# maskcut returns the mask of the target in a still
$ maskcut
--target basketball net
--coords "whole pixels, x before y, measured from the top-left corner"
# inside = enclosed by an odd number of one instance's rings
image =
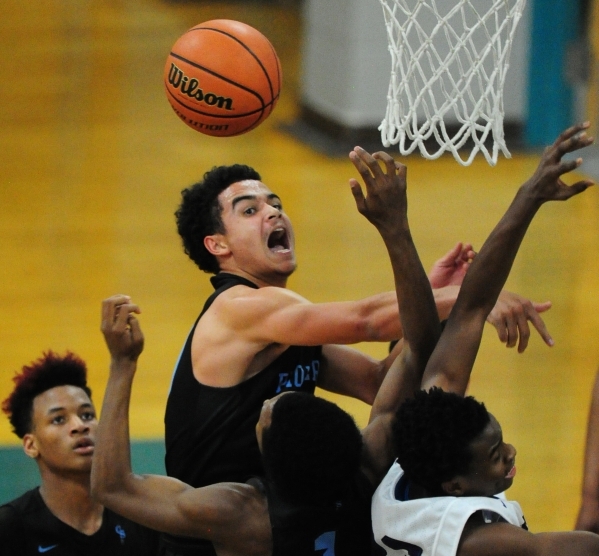
[[[387,147],[397,144],[402,155],[411,154],[417,147],[425,158],[433,160],[449,150],[459,163],[465,166],[470,165],[477,152],[481,151],[490,165],[496,165],[499,149],[507,158],[511,157],[504,140],[503,123],[504,114],[503,91],[513,36],[527,0],[380,0],[383,7],[392,63],[386,115],[379,128],[383,145]],[[463,159],[458,152],[469,139],[473,146],[468,158]],[[484,144],[489,139],[493,141],[492,153]],[[439,146],[429,150],[433,138]]]

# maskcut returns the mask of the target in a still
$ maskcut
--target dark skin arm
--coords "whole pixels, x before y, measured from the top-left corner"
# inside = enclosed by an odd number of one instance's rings
[[[196,489],[171,477],[134,474],[131,468],[129,430],[129,405],[132,385],[138,358],[142,351],[144,338],[135,314],[140,310],[131,302],[129,297],[120,295],[104,300],[102,307],[102,330],[111,355],[110,371],[96,439],[91,476],[92,495],[104,505],[119,514],[141,524],[159,531],[180,535],[204,538],[213,541],[218,554],[243,553],[244,546],[252,544],[263,549],[259,554],[270,554],[271,546],[270,524],[265,499],[257,489],[247,484],[235,483],[222,483]]]
[[[507,211],[490,235],[471,265],[462,285],[461,289],[444,331],[429,361],[423,380],[423,388],[428,389],[432,386],[438,386],[448,391],[464,395],[480,344],[485,320],[493,307],[511,269],[513,262],[526,232],[533,218],[541,206],[548,201],[564,201],[586,190],[593,182],[584,179],[569,186],[560,179],[563,175],[577,168],[582,162],[581,158],[568,161],[561,160],[564,155],[590,145],[594,141],[583,132],[588,128],[588,122],[574,126],[563,132],[553,144],[545,150],[537,169],[531,178],[521,186]]]
[[[576,531],[570,532],[557,532],[533,534],[519,527],[506,523],[481,524],[482,519],[476,515],[472,517],[464,529],[457,552],[457,556],[582,556],[599,555],[599,536],[592,533]]]
[[[595,378],[587,427],[587,431],[585,451],[583,483],[582,500],[575,528],[579,530],[591,531],[595,533],[599,533],[599,371],[597,371]]]
[[[366,196],[356,179],[349,182],[359,211],[378,229],[388,251],[393,271],[401,324],[404,333],[402,345],[396,346],[392,355],[401,350],[388,371],[374,401],[368,426],[363,432],[365,451],[365,464],[363,468],[375,485],[379,483],[394,459],[394,454],[391,445],[391,425],[395,412],[403,400],[419,388],[423,372],[440,332],[439,318],[429,280],[422,265],[412,239],[407,218],[406,167],[382,151],[371,155],[357,146],[349,156],[364,181]]]

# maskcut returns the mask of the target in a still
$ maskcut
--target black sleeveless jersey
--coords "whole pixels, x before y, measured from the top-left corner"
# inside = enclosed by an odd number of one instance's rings
[[[222,272],[211,279],[216,291],[209,298],[188,337],[177,364],[168,398],[165,417],[166,467],[167,475],[175,477],[194,487],[199,487],[220,482],[245,482],[252,476],[263,475],[261,460],[255,433],[255,428],[264,401],[284,391],[301,391],[314,393],[321,362],[321,347],[291,346],[262,371],[236,386],[223,388],[206,386],[198,382],[193,374],[191,358],[191,343],[198,321],[219,294],[233,286],[242,284],[254,288],[258,287],[246,279]]]
[[[101,527],[96,533],[89,535],[82,533],[58,519],[47,507],[39,493],[39,489],[35,488],[16,499],[0,507],[0,553],[4,556],[39,556],[43,554],[50,556],[150,556],[157,554],[158,542],[158,533],[124,518],[105,508]]]
[[[369,556],[373,546],[373,538],[371,520],[371,500],[374,490],[370,482],[363,473],[359,472],[356,476],[347,495],[339,501],[326,507],[300,506],[289,504],[279,497],[274,487],[265,480],[252,479],[250,482],[262,490],[266,495],[268,502],[268,510],[271,523],[273,544],[272,556],[319,556],[323,555],[348,556]]]

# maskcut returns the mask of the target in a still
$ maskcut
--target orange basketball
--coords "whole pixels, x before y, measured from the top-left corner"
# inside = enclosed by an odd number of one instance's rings
[[[204,22],[190,29],[175,42],[167,59],[164,76],[167,97],[176,114],[189,126],[202,133],[213,136],[231,136],[243,134],[255,128],[271,114],[279,98],[282,77],[280,62],[272,45],[266,37],[251,26],[237,21],[220,19]]]

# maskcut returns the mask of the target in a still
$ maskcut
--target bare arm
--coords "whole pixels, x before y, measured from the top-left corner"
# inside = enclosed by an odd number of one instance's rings
[[[390,425],[396,410],[405,398],[412,395],[419,386],[426,363],[436,343],[440,330],[439,319],[431,287],[412,240],[407,217],[406,168],[383,152],[371,156],[362,149],[357,148],[349,155],[363,178],[367,195],[363,194],[362,189],[356,180],[349,180],[358,209],[379,231],[389,254],[395,281],[396,294],[403,331],[403,347],[388,371],[372,407],[369,423],[363,434],[366,457],[364,469],[370,476],[374,484],[378,483],[394,459],[389,440],[391,436]],[[385,172],[380,168],[379,159],[383,164]]]
[[[143,336],[138,321],[132,313],[140,311],[126,296],[115,296],[104,301],[102,309],[102,330],[112,356],[109,376],[95,446],[91,479],[92,495],[103,504],[119,514],[153,529],[174,534],[206,538],[220,543],[247,530],[247,524],[259,519],[262,503],[254,488],[243,484],[226,483],[195,489],[173,478],[154,475],[137,475],[132,472],[130,458],[129,423],[129,405],[133,378],[136,370],[137,359],[143,348]],[[254,540],[246,536],[245,541]]]
[[[585,530],[599,533],[599,371],[597,371],[594,384],[588,420],[585,453],[582,498],[581,504],[575,528],[579,530]]]
[[[546,149],[535,173],[518,191],[508,210],[492,232],[473,262],[465,278],[459,294],[444,331],[426,369],[422,387],[440,386],[443,390],[464,394],[479,347],[485,320],[493,307],[506,280],[522,240],[530,223],[541,205],[550,200],[565,200],[587,189],[593,183],[584,179],[568,187],[561,179],[562,175],[575,169],[583,162],[581,158],[571,161],[562,161],[563,155],[591,144],[592,140],[583,132],[589,124],[580,124],[570,128],[561,134],[552,146]]]
[[[586,556],[599,555],[599,536],[589,532],[558,532],[533,534],[517,526],[507,523],[494,523],[471,528],[465,528],[456,556]]]
[[[237,334],[243,334],[249,341],[264,345],[275,343],[285,345],[351,344],[367,341],[388,341],[401,334],[399,326],[397,301],[393,292],[386,292],[356,301],[330,302],[314,304],[292,291],[284,288],[272,287],[257,288],[233,288],[230,295],[219,296],[223,301],[217,305],[225,325]]]

